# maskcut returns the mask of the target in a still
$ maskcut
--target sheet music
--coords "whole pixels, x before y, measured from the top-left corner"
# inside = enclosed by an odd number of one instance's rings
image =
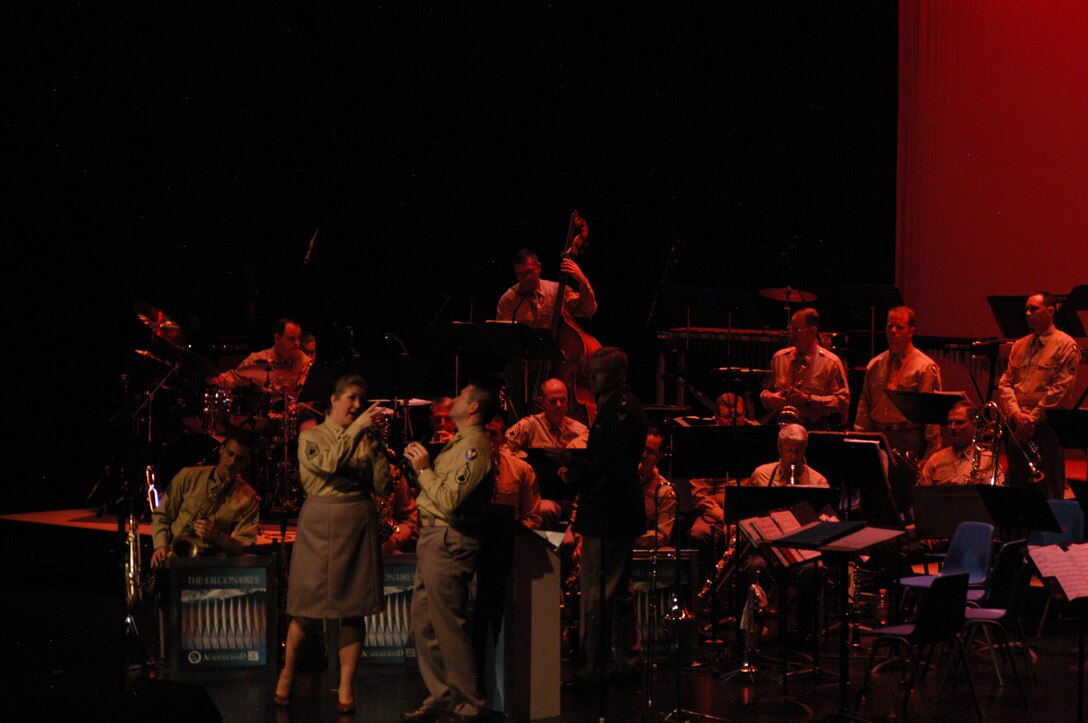
[[[788,535],[801,530],[802,526],[791,511],[783,509],[770,511],[770,518],[781,532],[778,537]],[[820,556],[819,551],[792,548],[786,548],[781,551],[790,560],[791,564],[802,561],[814,559]],[[815,525],[820,523],[811,523]]]
[[[1088,543],[1070,546],[1068,550],[1063,550],[1060,545],[1037,546],[1029,546],[1029,555],[1042,577],[1055,579],[1068,601],[1088,597]]]

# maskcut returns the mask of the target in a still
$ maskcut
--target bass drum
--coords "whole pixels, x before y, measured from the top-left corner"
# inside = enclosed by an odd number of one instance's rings
[[[166,494],[174,477],[184,467],[218,464],[218,449],[223,438],[203,433],[185,433],[175,438],[162,447],[155,470],[156,485],[161,497]]]

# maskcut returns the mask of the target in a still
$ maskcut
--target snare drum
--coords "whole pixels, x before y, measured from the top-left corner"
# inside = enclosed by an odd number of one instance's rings
[[[201,412],[202,430],[205,434],[224,434],[228,428],[234,403],[234,396],[230,391],[214,387],[208,387],[205,391],[203,397],[203,404]]]

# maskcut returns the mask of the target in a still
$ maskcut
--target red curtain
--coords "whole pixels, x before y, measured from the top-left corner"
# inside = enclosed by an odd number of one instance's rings
[[[994,337],[999,333],[985,296],[1023,294],[1040,288],[1064,295],[1077,283],[1088,283],[1088,2],[1084,0],[899,0],[899,100],[896,282],[919,315],[919,334]]]

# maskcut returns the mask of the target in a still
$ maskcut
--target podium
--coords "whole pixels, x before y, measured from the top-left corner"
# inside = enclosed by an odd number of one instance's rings
[[[513,563],[507,576],[504,612],[498,635],[486,643],[484,668],[480,671],[481,681],[490,709],[504,712],[511,721],[558,720],[560,715],[560,676],[561,650],[559,605],[561,577],[558,553],[544,537],[519,525],[513,536]]]

